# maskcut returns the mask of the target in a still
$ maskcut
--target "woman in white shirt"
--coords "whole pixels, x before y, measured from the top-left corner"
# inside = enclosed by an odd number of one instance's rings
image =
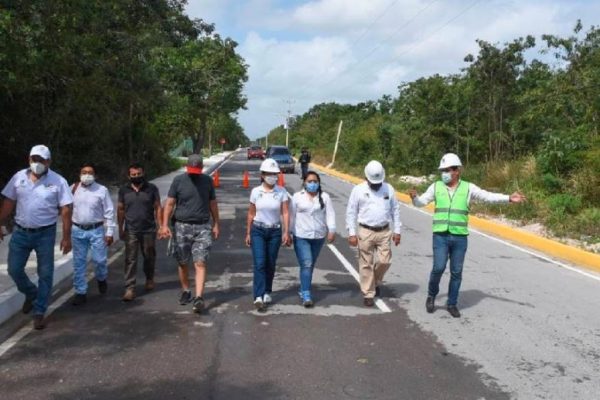
[[[245,242],[252,250],[254,265],[254,277],[253,282],[254,304],[258,311],[265,311],[267,305],[272,302],[271,295],[276,263],[280,246],[290,244],[288,229],[289,223],[288,194],[285,188],[276,185],[280,170],[275,160],[268,158],[263,161],[260,168],[261,174],[261,185],[253,189],[250,196],[250,205],[247,217],[247,226]]]
[[[309,171],[304,178],[304,189],[294,194],[291,207],[291,222],[294,246],[295,251],[300,268],[300,293],[302,304],[306,307],[313,307],[311,292],[311,287],[313,271],[317,258],[326,238],[331,244],[335,237],[335,214],[330,197],[327,193],[322,192],[320,177],[315,171]]]

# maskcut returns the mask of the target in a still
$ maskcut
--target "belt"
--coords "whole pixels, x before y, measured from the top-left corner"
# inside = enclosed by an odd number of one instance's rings
[[[90,230],[95,229],[99,227],[104,225],[104,222],[100,222],[89,224],[80,224],[73,222],[73,226],[74,225],[83,230]]]
[[[185,221],[175,220],[175,223],[187,224],[200,225],[208,224],[210,220],[211,219],[207,218],[205,219],[204,219],[196,221]]]
[[[370,226],[365,224],[359,223],[359,226],[375,232],[379,232],[388,229],[389,225],[390,224],[386,224],[382,226],[374,227]]]
[[[27,228],[15,223],[15,226],[21,230],[23,231],[32,233],[42,231],[56,226],[56,224],[49,225],[35,228]]]
[[[271,229],[276,228],[281,228],[281,224],[267,224],[257,221],[253,221],[253,225],[257,226],[258,227]]]

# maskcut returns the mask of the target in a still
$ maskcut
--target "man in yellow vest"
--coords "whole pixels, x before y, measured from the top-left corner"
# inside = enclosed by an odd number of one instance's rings
[[[469,204],[472,200],[476,200],[494,203],[519,203],[526,200],[525,196],[518,192],[509,195],[489,192],[484,190],[473,184],[460,179],[462,163],[457,155],[452,153],[447,153],[442,157],[439,167],[442,179],[431,184],[425,193],[419,197],[414,189],[408,191],[414,206],[422,207],[434,201],[435,205],[433,220],[433,267],[430,275],[426,308],[427,312],[432,313],[435,308],[435,298],[439,292],[439,283],[449,259],[450,261],[450,277],[447,310],[455,318],[461,317],[457,306],[458,296],[462,278],[462,269],[467,248]]]

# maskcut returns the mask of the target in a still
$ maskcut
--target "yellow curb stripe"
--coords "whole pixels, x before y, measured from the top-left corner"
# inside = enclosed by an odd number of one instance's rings
[[[600,272],[600,255],[571,246],[527,232],[515,229],[511,227],[492,221],[474,216],[469,217],[470,226],[482,231],[486,232],[518,244],[537,250],[566,261],[579,265],[596,272]],[[359,184],[363,182],[364,178],[360,178],[341,172],[311,162],[311,166],[330,175],[355,184]],[[396,196],[398,200],[408,204],[412,204],[410,197],[406,194],[400,192],[396,192]],[[432,213],[434,207],[430,205],[424,208]]]

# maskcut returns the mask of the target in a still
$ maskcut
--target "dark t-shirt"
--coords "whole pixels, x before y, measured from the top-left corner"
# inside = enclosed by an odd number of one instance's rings
[[[176,199],[176,207],[174,215],[176,221],[195,224],[202,224],[208,222],[210,214],[209,204],[211,200],[215,200],[216,196],[211,176],[203,174],[197,175],[191,175],[186,173],[175,177],[168,192],[168,197]]]
[[[306,164],[310,163],[311,159],[310,153],[306,152],[302,152],[300,158],[299,157],[299,162],[302,164]]]
[[[137,193],[129,183],[121,187],[118,194],[118,201],[124,204],[125,208],[125,229],[131,232],[151,232],[156,230],[155,214],[154,209],[154,204],[158,201],[160,204],[160,197],[158,188],[153,183],[145,182]]]

